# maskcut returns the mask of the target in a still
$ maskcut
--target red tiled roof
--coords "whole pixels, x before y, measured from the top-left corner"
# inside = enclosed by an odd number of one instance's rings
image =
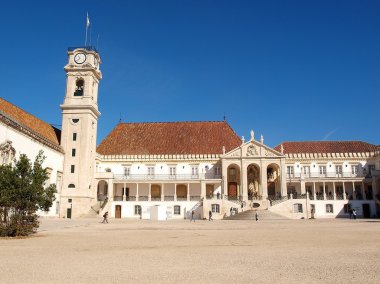
[[[376,149],[376,145],[375,145],[360,141],[307,141],[303,142],[283,142],[284,154],[309,153],[351,153],[374,152]],[[274,149],[281,152],[281,143],[274,148]]]
[[[100,144],[97,148],[98,153],[104,155],[147,155],[151,154],[155,155],[170,154],[222,154],[224,145],[226,152],[227,152],[239,146],[242,142],[226,121],[217,121],[213,122],[168,122],[146,123],[119,123],[104,140]]]
[[[56,146],[59,146],[59,139],[60,131],[47,123],[30,114],[7,101],[0,97],[0,112],[20,125],[29,129]]]

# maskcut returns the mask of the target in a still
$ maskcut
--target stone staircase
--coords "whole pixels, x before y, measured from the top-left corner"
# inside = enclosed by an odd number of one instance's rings
[[[270,211],[271,210],[263,210],[257,209],[259,221],[264,220],[288,220],[290,219],[283,216]],[[225,220],[255,220],[256,210],[247,210],[234,215],[223,218]]]

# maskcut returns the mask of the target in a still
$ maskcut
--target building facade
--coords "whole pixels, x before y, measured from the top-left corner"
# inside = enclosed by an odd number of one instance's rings
[[[65,97],[62,106],[62,132],[2,99],[0,101],[0,150],[2,162],[8,163],[21,152],[33,158],[41,148],[47,157],[45,165],[51,173],[51,182],[57,183],[57,201],[47,215],[67,218],[102,214],[108,210],[114,218],[151,218],[158,209],[166,219],[187,219],[193,211],[197,218],[206,218],[211,210],[214,219],[221,219],[243,210],[262,210],[290,218],[324,218],[347,217],[351,209],[355,209],[360,217],[369,218],[379,216],[380,164],[380,146],[358,141],[334,141],[284,142],[273,148],[265,145],[263,136],[257,138],[252,130],[249,141],[239,138],[226,121],[141,123],[119,123],[100,144],[96,146],[97,125],[100,114],[98,107],[98,85],[102,77],[100,69],[100,57],[95,48],[90,47],[68,48],[68,63],[65,67],[67,82]]]

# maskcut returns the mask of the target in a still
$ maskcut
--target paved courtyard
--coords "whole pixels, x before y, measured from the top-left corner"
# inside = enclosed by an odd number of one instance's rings
[[[110,220],[110,224],[102,224],[97,219],[59,220],[43,220],[38,234],[28,239],[0,239],[1,257],[0,261],[1,283],[295,283],[380,283],[379,263],[380,259],[380,222],[375,220],[263,220],[258,222],[252,221],[197,221],[193,223],[183,220],[161,222],[140,220]]]

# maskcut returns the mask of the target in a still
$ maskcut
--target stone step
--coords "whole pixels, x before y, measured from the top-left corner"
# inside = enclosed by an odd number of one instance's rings
[[[230,216],[224,218],[224,220],[255,220],[256,216],[256,210],[246,210],[248,211],[241,212],[237,214]],[[268,210],[257,210],[259,220],[285,220],[289,219],[276,213],[272,212]]]

